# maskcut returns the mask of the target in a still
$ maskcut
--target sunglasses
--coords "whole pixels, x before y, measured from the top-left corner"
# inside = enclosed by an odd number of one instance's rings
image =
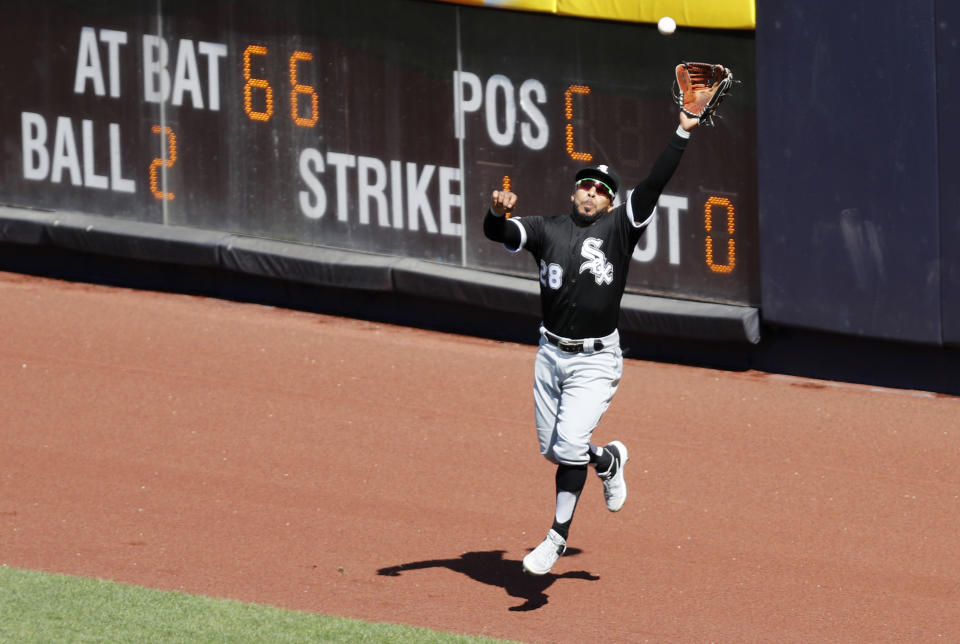
[[[614,199],[612,191],[608,185],[599,180],[587,178],[589,179],[582,179],[576,183],[576,187],[585,191],[589,191],[592,187],[597,194],[603,196],[612,201]]]

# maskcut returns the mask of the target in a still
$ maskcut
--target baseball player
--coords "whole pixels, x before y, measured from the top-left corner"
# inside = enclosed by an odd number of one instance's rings
[[[539,267],[542,322],[534,373],[535,419],[541,455],[556,465],[555,481],[556,503],[552,526],[543,541],[523,559],[523,568],[528,574],[545,575],[564,552],[577,502],[587,480],[588,466],[593,466],[602,483],[607,509],[615,513],[623,507],[628,492],[623,472],[629,457],[627,447],[618,440],[602,446],[591,443],[592,435],[618,388],[623,364],[617,327],[621,303],[632,253],[651,219],[660,195],[678,166],[691,132],[701,121],[680,112],[680,124],[647,176],[628,195],[626,202],[614,207],[619,188],[618,175],[606,164],[587,167],[576,173],[570,214],[558,216],[504,217],[517,206],[517,196],[508,190],[493,190],[491,203],[483,223],[486,238],[503,243],[509,251],[529,250]]]

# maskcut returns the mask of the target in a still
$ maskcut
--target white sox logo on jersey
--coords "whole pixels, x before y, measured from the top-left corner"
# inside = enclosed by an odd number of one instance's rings
[[[589,260],[581,264],[579,272],[582,273],[588,270],[593,274],[598,285],[613,283],[614,267],[612,263],[607,262],[605,254],[600,250],[603,240],[595,238],[587,238],[583,243],[581,250],[581,256]]]

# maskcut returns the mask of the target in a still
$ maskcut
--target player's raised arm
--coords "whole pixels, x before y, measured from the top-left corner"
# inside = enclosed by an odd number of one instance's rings
[[[693,130],[700,125],[712,125],[719,106],[735,81],[730,70],[722,65],[690,62],[685,62],[675,67],[674,100],[680,108],[679,126],[665,149],[654,163],[648,176],[636,186],[631,197],[631,207],[634,219],[639,224],[649,220],[648,214],[653,210],[661,193],[674,173]]]
[[[666,147],[653,164],[648,175],[635,187],[631,196],[631,206],[634,220],[640,223],[648,219],[648,215],[656,205],[660,195],[678,167],[692,130],[700,124],[700,120],[695,117],[691,117],[681,111],[679,115],[679,126],[668,142]]]
[[[503,243],[512,250],[518,249],[521,244],[521,235],[520,228],[509,221],[504,215],[513,210],[517,202],[517,194],[504,190],[494,190],[491,195],[491,202],[483,223],[484,234],[490,240]]]

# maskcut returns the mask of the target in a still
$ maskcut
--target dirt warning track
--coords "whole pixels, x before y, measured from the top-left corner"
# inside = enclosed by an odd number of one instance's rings
[[[534,642],[702,642],[959,641],[960,630],[960,399],[930,394],[627,360],[620,390],[596,434],[597,441],[623,440],[630,449],[628,504],[617,515],[606,512],[599,483],[591,476],[580,503],[567,554],[545,578],[523,577],[519,560],[542,539],[552,517],[553,469],[537,455],[531,392],[534,347],[197,297],[118,289],[0,273],[0,563],[323,613]]]

